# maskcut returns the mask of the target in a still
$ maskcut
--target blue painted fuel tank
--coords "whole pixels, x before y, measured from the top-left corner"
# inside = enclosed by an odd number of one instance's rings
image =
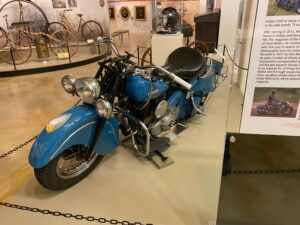
[[[125,93],[128,97],[136,102],[142,103],[147,102],[148,98],[152,99],[157,97],[161,95],[167,91],[169,87],[170,86],[166,83],[160,80],[152,81],[143,77],[139,75],[131,75],[126,78],[125,83]]]

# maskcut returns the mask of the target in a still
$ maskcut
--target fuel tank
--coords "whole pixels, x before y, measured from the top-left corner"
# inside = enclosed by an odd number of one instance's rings
[[[169,86],[168,84],[162,81],[158,80],[152,81],[151,79],[147,79],[139,75],[131,75],[126,78],[125,83],[125,94],[132,100],[136,102],[141,103],[147,102],[149,98],[152,99],[157,97],[163,94],[168,90]]]

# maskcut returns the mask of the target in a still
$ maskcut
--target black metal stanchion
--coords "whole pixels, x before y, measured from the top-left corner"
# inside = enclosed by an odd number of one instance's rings
[[[232,169],[231,161],[230,148],[230,144],[234,142],[235,142],[235,138],[232,133],[227,133],[226,136],[225,142],[225,146],[223,162],[222,175],[224,176],[230,174]]]
[[[16,66],[14,58],[12,49],[10,49],[10,52],[13,64],[15,71],[17,69]]]
[[[101,55],[101,50],[100,46],[99,41],[97,42],[98,54]]]
[[[138,66],[140,63],[140,48],[141,47],[137,46],[137,52],[138,62]]]
[[[223,49],[223,56],[225,56],[226,46],[226,44],[224,44]],[[224,57],[222,60],[222,64],[224,64]]]
[[[69,61],[71,64],[72,60],[71,62],[71,57],[68,44],[67,43],[67,48]]]

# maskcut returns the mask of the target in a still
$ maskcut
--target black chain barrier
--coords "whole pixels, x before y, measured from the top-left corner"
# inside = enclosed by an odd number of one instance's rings
[[[86,216],[79,214],[65,213],[58,211],[53,211],[46,209],[33,208],[31,207],[14,204],[4,202],[0,202],[0,205],[3,206],[16,209],[33,212],[36,213],[40,213],[46,215],[50,215],[58,217],[71,218],[78,220],[85,220],[89,222],[107,223],[111,224],[130,225],[144,225],[143,223],[139,222],[134,222],[132,223],[128,221],[119,221],[115,219],[107,219],[102,217]],[[144,224],[147,225],[154,225],[152,224]]]
[[[1,155],[0,154],[0,159],[6,157],[11,154],[21,149],[25,146],[27,145],[37,138],[37,136],[34,136],[34,137],[30,139],[22,144],[21,144],[13,149]]]
[[[257,170],[233,170],[228,174],[239,175],[263,175],[280,174],[287,174],[300,173],[300,168],[291,168],[289,169],[275,169]]]
[[[66,213],[65,213],[58,211],[54,211],[46,209],[33,208],[28,206],[24,206],[16,204],[11,203],[3,202],[0,201],[0,206],[22,210],[36,213],[40,213],[46,215],[50,215],[58,217],[71,218],[78,220],[85,220],[89,222],[93,222],[104,223],[120,225],[154,225],[152,224],[144,224],[140,222],[132,222],[134,223],[127,221],[119,221],[115,219],[107,219],[102,217],[86,216],[78,214]],[[0,159],[4,158],[13,153],[21,149],[33,141],[38,137],[34,135],[34,137],[23,143],[11,150],[1,155],[0,154]]]
[[[79,214],[66,213],[58,211],[53,211],[46,209],[33,208],[28,206],[24,206],[0,201],[0,206],[22,210],[36,213],[40,213],[46,215],[50,215],[58,217],[71,218],[78,220],[85,220],[89,222],[93,222],[113,224],[128,225],[145,225],[140,222],[134,222],[132,223],[128,221],[119,221],[115,219],[107,219],[102,217],[86,216]],[[300,173],[300,168],[291,168],[289,169],[278,169],[256,170],[231,170],[229,174],[236,175],[260,175],[281,174],[285,174]],[[7,152],[1,155],[0,154],[0,159],[4,158],[13,153],[21,149],[33,141],[38,137],[36,135],[30,139],[22,144]],[[147,225],[154,225],[152,224],[144,224]]]

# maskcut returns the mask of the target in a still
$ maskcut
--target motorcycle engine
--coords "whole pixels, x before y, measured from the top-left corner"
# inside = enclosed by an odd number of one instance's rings
[[[148,128],[150,132],[153,136],[156,136],[163,132],[168,131],[176,122],[176,120],[178,116],[179,111],[178,107],[172,106],[168,106],[167,102],[164,100],[160,102],[155,109],[155,120],[149,124]]]

